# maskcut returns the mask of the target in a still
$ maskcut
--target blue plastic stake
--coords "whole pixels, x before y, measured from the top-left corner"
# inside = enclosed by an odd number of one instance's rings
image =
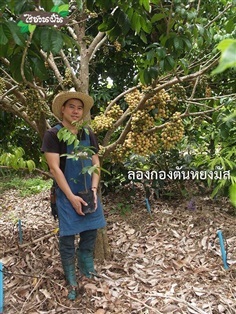
[[[21,245],[23,242],[22,230],[22,226],[21,221],[19,218],[18,223],[19,237],[19,241]]]
[[[219,230],[218,229],[217,234],[219,238],[220,245],[222,258],[224,267],[226,269],[230,268],[229,267],[227,263],[227,256],[226,251],[224,246],[224,242],[223,235],[221,230]]]
[[[151,215],[151,210],[150,206],[149,201],[146,197],[145,199],[147,210]]]
[[[0,314],[4,313],[3,312],[3,265],[0,261]]]

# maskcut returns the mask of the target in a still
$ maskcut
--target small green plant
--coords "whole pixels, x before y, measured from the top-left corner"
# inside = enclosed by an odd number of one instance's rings
[[[58,131],[57,136],[60,141],[63,141],[67,143],[67,145],[73,145],[74,149],[72,154],[63,154],[60,156],[66,156],[68,159],[71,158],[75,160],[82,159],[80,160],[87,159],[92,159],[92,155],[94,154],[94,147],[90,146],[89,147],[81,145],[81,144],[77,137],[77,134],[73,134],[71,131],[64,127]],[[110,174],[107,170],[97,165],[95,165],[91,166],[83,167],[82,172],[83,175],[87,172],[90,176],[93,172],[98,174],[100,170],[101,170],[109,174]],[[83,127],[87,134],[89,134],[89,130],[85,127],[88,122],[86,121],[81,124],[77,123],[76,124],[77,129],[78,128],[79,132],[81,132]]]
[[[19,195],[23,197],[24,197],[36,194],[49,189],[50,188],[52,184],[52,180],[43,180],[42,178],[38,177],[26,178],[28,177],[13,176],[15,177],[10,177],[7,181],[3,179],[0,183],[0,192],[2,192],[10,189],[14,189],[19,191]]]
[[[127,203],[120,202],[118,204],[117,202],[115,209],[113,210],[117,212],[122,216],[124,216],[130,213],[131,211],[131,205]]]
[[[20,190],[20,194],[21,196],[25,196],[37,194],[41,192],[49,189],[52,185],[52,180],[43,180],[42,178],[38,177],[35,178],[27,179],[23,182],[23,189]]]

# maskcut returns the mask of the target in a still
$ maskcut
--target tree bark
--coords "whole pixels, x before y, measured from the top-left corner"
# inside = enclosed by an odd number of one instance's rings
[[[99,44],[99,42],[104,38],[104,33],[99,33],[92,43],[88,48],[84,39],[85,37],[85,29],[86,25],[84,21],[80,23],[75,25],[75,31],[77,38],[78,43],[80,47],[80,61],[79,68],[78,79],[75,83],[76,89],[84,93],[88,93],[89,87],[89,64],[91,57]],[[108,239],[107,233],[107,229],[103,228],[98,230],[96,243],[95,248],[95,258],[100,262],[104,261],[105,259],[108,260],[111,258],[111,252]],[[85,120],[91,120],[90,113],[85,117]],[[99,191],[99,195],[100,199],[102,199],[101,195],[101,191]]]
[[[105,228],[98,230],[96,243],[95,248],[95,258],[100,262],[104,261],[105,260],[110,260],[112,255],[112,254],[109,243],[107,233],[107,229]]]

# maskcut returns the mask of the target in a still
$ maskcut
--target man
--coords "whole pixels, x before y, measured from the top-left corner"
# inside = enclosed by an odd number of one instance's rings
[[[57,185],[56,194],[56,204],[58,209],[59,229],[59,249],[63,268],[66,279],[70,287],[68,297],[71,301],[77,297],[76,287],[77,288],[75,265],[76,256],[78,260],[78,267],[81,273],[89,278],[95,273],[93,259],[93,255],[97,231],[98,228],[103,228],[106,224],[101,203],[97,195],[97,190],[99,182],[99,174],[94,172],[91,177],[88,173],[83,174],[82,169],[88,166],[97,165],[99,168],[98,144],[94,134],[89,128],[86,132],[85,128],[78,129],[78,125],[89,112],[93,104],[93,99],[89,95],[78,92],[68,91],[59,93],[54,99],[52,105],[52,111],[62,122],[46,132],[43,141],[42,150],[45,154],[48,165]],[[59,141],[57,133],[63,126],[72,133],[76,135],[79,142],[80,147],[92,147],[94,152],[91,157],[86,159],[76,158],[67,158],[67,154],[73,154],[75,148],[72,144],[68,145],[65,141]],[[84,214],[83,207],[86,208],[87,203],[77,194],[88,189],[93,191],[95,212]],[[75,246],[75,235],[80,234],[80,240],[77,249]]]

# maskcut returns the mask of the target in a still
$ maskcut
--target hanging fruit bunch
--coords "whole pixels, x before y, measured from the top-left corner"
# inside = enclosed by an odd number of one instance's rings
[[[5,82],[3,78],[0,78],[0,95],[4,94],[4,93],[6,90],[6,86]]]
[[[74,82],[73,82],[71,70],[68,67],[65,71],[65,74],[63,82],[64,88],[65,86],[68,90],[69,89],[74,87]]]
[[[25,98],[26,98],[26,112],[31,121],[36,121],[40,120],[40,117],[42,113],[46,114],[50,116],[52,114],[51,113],[47,104],[42,98],[37,90],[32,88],[26,88],[28,89],[24,89],[23,93]]]
[[[103,131],[105,131],[111,128],[112,128],[113,124],[122,116],[123,112],[119,105],[115,104],[111,107],[111,109],[105,114],[106,113],[102,113],[95,117],[93,121],[92,120],[91,125],[95,133],[99,133]]]
[[[140,102],[145,94],[146,93],[153,93],[153,87],[142,86],[140,89],[137,88],[126,94],[124,98],[130,111],[130,130],[122,144],[118,144],[115,149],[111,154],[114,161],[122,161],[129,157],[132,154],[136,154],[142,156],[149,156],[156,153],[161,148],[168,150],[174,147],[177,142],[181,140],[184,134],[184,128],[180,113],[175,111],[178,103],[174,97],[176,97],[176,93],[170,93],[163,89],[162,89],[155,93],[140,107]],[[120,118],[123,112],[119,106],[115,105],[105,114],[101,114],[93,120],[93,127],[97,133],[112,128],[113,124]],[[158,125],[162,125],[164,122],[164,127],[159,129],[156,131],[150,131]],[[177,86],[178,92],[185,92],[181,87]],[[124,130],[122,126],[119,131]]]
[[[168,122],[167,122],[165,127],[162,131],[161,134],[161,138],[162,144],[164,149],[169,150],[175,146],[177,142],[179,142],[182,138],[184,134],[184,128],[182,120],[179,112],[175,112]]]

